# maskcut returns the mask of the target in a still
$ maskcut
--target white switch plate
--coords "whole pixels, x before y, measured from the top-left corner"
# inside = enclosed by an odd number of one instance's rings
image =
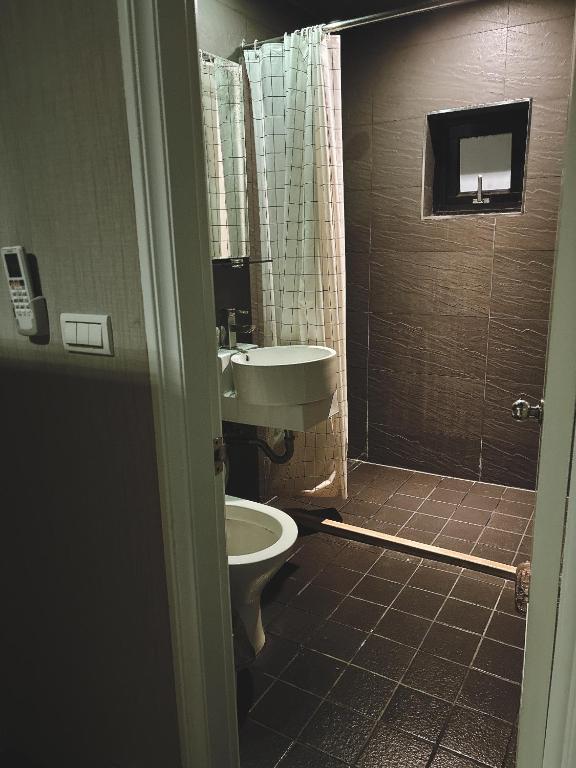
[[[111,319],[110,315],[98,315],[71,313],[61,313],[60,318],[63,346],[68,352],[113,356],[114,354]]]

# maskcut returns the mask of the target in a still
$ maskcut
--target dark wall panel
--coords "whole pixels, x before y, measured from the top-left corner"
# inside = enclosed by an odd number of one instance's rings
[[[566,116],[570,83],[574,4],[568,0],[482,3],[343,32],[343,108],[348,300],[348,369],[350,397],[350,453],[370,461],[526,487],[534,487],[538,452],[538,426],[513,423],[509,406],[522,391],[537,401],[542,393]],[[523,215],[464,216],[432,220],[421,217],[422,173],[427,111],[526,97],[534,98]]]

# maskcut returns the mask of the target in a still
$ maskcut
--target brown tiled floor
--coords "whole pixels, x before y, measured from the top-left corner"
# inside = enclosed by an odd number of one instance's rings
[[[275,501],[286,506],[333,507],[339,511],[344,522],[387,533],[427,544],[431,544],[503,563],[516,565],[531,557],[534,505],[534,491],[416,472],[355,461],[349,463],[349,499],[288,499]]]
[[[519,703],[525,621],[515,613],[512,586],[499,579],[316,533],[303,532],[296,551],[264,592],[263,611],[267,637],[266,646],[250,669],[239,674],[239,707],[242,768],[342,768],[349,765],[365,768],[512,768],[515,764],[515,727]],[[419,485],[429,484],[427,496],[411,496],[424,502],[441,483],[441,479],[411,474],[403,480],[413,494]],[[370,487],[365,470],[359,473],[358,490]],[[375,498],[378,481],[379,475],[366,495]],[[510,503],[527,503],[508,496]],[[370,501],[380,509],[386,504]],[[441,490],[453,490],[443,483]]]

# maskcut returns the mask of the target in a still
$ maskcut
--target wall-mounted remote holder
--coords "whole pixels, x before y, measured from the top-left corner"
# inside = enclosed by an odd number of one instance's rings
[[[2,260],[7,280],[18,332],[25,336],[43,336],[48,334],[49,326],[46,301],[42,295],[35,295],[34,288],[25,251],[22,246],[1,247]]]

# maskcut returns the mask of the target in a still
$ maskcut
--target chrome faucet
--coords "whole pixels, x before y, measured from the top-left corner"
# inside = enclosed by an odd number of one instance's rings
[[[237,345],[237,335],[236,312],[236,308],[230,308],[226,310],[226,323],[227,345],[227,349],[234,349]]]
[[[238,349],[238,342],[237,337],[238,333],[243,334],[252,334],[256,329],[255,325],[241,323],[242,316],[249,317],[249,310],[243,309],[229,308],[223,311],[226,313],[225,325],[219,326],[218,338],[220,347],[228,349]]]

